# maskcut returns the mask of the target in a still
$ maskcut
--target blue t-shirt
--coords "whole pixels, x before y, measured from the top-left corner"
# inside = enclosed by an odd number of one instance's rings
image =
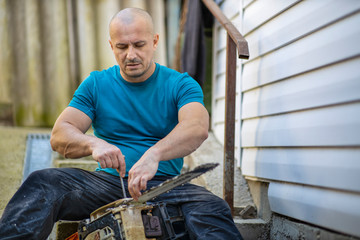
[[[198,102],[203,104],[203,94],[200,85],[186,73],[182,74],[167,67],[156,64],[156,68],[152,76],[145,81],[140,83],[131,83],[124,80],[120,73],[119,65],[114,66],[102,71],[94,71],[84,80],[76,91],[69,105],[78,109],[86,114],[91,118],[95,136],[117,146],[125,156],[126,162],[126,176],[131,168],[141,157],[145,151],[167,135],[178,123],[178,112],[181,107],[190,102]],[[156,175],[164,175],[171,176],[178,175],[183,165],[183,158],[179,158],[166,161],[160,161]],[[105,171],[114,175],[119,175],[115,169],[103,169],[99,166],[96,171]]]

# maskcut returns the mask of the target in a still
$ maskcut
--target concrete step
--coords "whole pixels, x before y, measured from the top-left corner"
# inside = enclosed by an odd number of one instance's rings
[[[242,219],[238,217],[234,217],[234,221],[236,226],[240,232],[244,240],[266,240],[270,239],[270,224],[262,219]]]
[[[58,221],[54,226],[52,231],[47,240],[63,240],[67,238],[77,231],[79,223],[79,221]]]
[[[269,224],[261,219],[242,219],[235,217],[234,220],[235,224],[245,240],[268,240],[270,235]],[[53,229],[50,235],[47,240],[61,240],[65,239],[70,236],[77,231],[78,226],[79,222],[77,221],[60,221],[55,224]]]
[[[78,168],[90,171],[94,171],[98,166],[97,162],[93,161],[95,160],[85,159],[55,159],[53,163],[54,167],[61,168]]]

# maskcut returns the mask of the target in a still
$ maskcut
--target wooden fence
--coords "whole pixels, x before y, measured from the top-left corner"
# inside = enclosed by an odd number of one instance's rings
[[[99,70],[110,67],[116,63],[108,42],[108,23],[112,16],[123,7],[139,7],[148,10],[154,16],[155,30],[160,33],[160,43],[155,58],[158,63],[165,64],[165,43],[161,37],[165,35],[165,16],[163,0],[152,0],[150,6],[150,1],[141,0],[29,0],[0,0],[0,115],[8,114],[12,119],[13,124],[19,126],[52,126],[58,115],[68,104],[78,84],[93,70]]]

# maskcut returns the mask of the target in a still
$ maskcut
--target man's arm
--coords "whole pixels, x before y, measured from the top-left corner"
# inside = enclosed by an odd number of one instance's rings
[[[158,162],[181,157],[188,155],[197,149],[208,136],[209,120],[209,116],[207,111],[203,105],[197,102],[193,102],[183,106],[179,111],[179,122],[173,130],[164,138],[148,149],[135,165],[131,169],[129,172],[129,186],[128,188],[131,195],[135,200],[141,195],[140,190],[146,190],[147,181],[153,178],[158,168]]]
[[[94,136],[86,135],[86,131],[90,128],[92,121],[84,112],[72,107],[67,107],[60,115],[54,125],[51,136],[50,142],[53,149],[67,158],[77,158],[92,155],[95,161],[99,162],[102,168],[109,168],[120,169],[121,176],[125,177],[125,161],[120,149],[113,145],[108,143],[105,141]]]

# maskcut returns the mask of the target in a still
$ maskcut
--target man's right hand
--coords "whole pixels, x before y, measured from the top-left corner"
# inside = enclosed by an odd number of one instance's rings
[[[122,153],[120,149],[114,145],[110,144],[105,141],[99,139],[93,148],[92,155],[93,159],[98,162],[102,168],[107,168],[120,169],[120,175],[121,177],[125,177],[126,164],[125,163],[125,157]]]
[[[78,158],[91,155],[95,161],[99,162],[102,168],[109,168],[120,169],[120,174],[123,178],[125,175],[126,168],[124,156],[118,147],[96,137],[84,133],[90,128],[92,121],[84,112],[72,107],[67,107],[60,115],[54,125],[50,142],[53,150],[58,152],[67,158]]]

